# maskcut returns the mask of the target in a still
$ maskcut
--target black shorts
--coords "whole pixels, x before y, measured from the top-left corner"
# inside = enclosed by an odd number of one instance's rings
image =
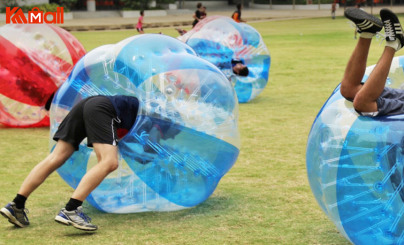
[[[404,114],[404,90],[385,87],[380,97],[376,100],[378,111],[378,115],[380,116],[387,115],[391,115]]]
[[[117,145],[118,138],[116,124],[117,120],[117,115],[113,105],[107,97],[101,96],[93,96],[95,97],[90,97],[80,102],[74,106],[59,126],[58,129],[53,138],[55,141],[62,140],[72,144],[76,151],[79,149],[79,146],[83,139],[87,137],[87,146],[92,147],[94,143],[99,143]]]

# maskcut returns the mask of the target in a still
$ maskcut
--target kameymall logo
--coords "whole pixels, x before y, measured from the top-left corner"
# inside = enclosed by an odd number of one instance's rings
[[[51,24],[64,24],[64,11],[63,7],[57,7],[57,12],[48,12],[44,13],[37,7],[32,8],[32,10],[28,12],[28,20],[23,12],[21,8],[17,7],[9,8],[11,7],[6,7],[6,23],[9,24],[11,23],[16,24],[40,24],[44,23]]]

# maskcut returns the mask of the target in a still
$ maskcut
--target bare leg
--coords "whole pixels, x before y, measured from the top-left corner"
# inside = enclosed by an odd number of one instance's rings
[[[387,79],[391,64],[395,54],[396,50],[390,47],[386,46],[382,55],[377,64],[370,75],[368,79],[361,89],[357,94],[354,99],[354,108],[359,111],[364,112],[376,112],[378,108],[377,107],[376,101],[382,93],[385,86],[386,79]]]
[[[340,89],[342,96],[349,100],[354,100],[356,95],[362,87],[361,82],[365,72],[368,55],[371,42],[372,39],[362,38],[360,37],[356,46],[347,64],[342,82],[341,83],[341,87]]]
[[[58,168],[63,165],[66,160],[73,154],[74,150],[73,146],[69,143],[68,143],[60,139],[57,143],[55,148],[52,153],[48,155],[45,159],[36,165],[31,171],[22,184],[18,192],[18,194],[28,197],[31,193],[43,183],[48,176]]]
[[[106,144],[94,143],[93,146],[98,159],[98,163],[87,172],[82,179],[73,194],[72,198],[77,200],[84,201],[87,197],[102,181],[108,174],[117,169],[118,165],[118,151],[117,146]]]

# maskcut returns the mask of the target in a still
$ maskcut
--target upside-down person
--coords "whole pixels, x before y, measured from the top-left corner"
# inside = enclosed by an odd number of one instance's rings
[[[342,96],[348,100],[353,102],[353,106],[358,113],[364,116],[379,116],[399,114],[404,114],[404,90],[385,87],[386,80],[388,76],[392,61],[396,52],[404,46],[404,37],[402,28],[397,16],[388,9],[381,9],[380,14],[381,20],[370,14],[357,8],[350,8],[345,11],[345,16],[356,24],[357,29],[360,36],[356,46],[350,58],[346,67],[340,90]],[[362,82],[366,67],[366,63],[372,39],[384,27],[386,38],[386,44],[383,52],[378,62],[365,83]]]

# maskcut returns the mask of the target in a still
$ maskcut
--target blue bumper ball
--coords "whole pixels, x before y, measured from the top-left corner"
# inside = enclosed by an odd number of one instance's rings
[[[171,211],[192,207],[206,200],[214,191],[221,178],[234,164],[239,154],[240,140],[238,129],[238,108],[237,97],[231,85],[221,71],[208,62],[196,56],[195,52],[188,46],[174,38],[155,34],[145,34],[126,39],[114,45],[105,45],[91,51],[78,62],[67,81],[61,86],[54,98],[51,109],[51,138],[62,120],[76,103],[90,96],[99,95],[131,95],[139,98],[140,106],[137,120],[132,128],[118,143],[120,161],[118,169],[110,174],[90,195],[86,200],[92,205],[102,211],[114,213],[129,213],[149,211]],[[89,148],[84,140],[78,150],[72,156],[57,172],[71,187],[76,188],[86,171],[97,163],[95,153]],[[152,125],[158,125],[165,135],[155,142],[151,136]],[[51,139],[50,144],[52,149],[56,143]]]
[[[220,68],[232,83],[237,93],[238,101],[242,103],[251,101],[262,92],[267,84],[268,80],[271,58],[268,50],[259,32],[249,25],[244,23],[236,23],[233,19],[222,16],[211,16],[200,21],[193,29],[182,36],[177,38],[186,43],[195,50],[200,57],[207,60]],[[248,67],[249,73],[247,77],[235,75],[232,71],[232,60],[238,60]]]
[[[306,158],[309,182],[313,193],[323,211],[334,223],[340,232],[351,242],[355,244],[404,244],[404,187],[403,176],[404,154],[404,115],[372,117],[359,116],[353,108],[352,103],[342,97],[338,86],[318,114],[312,126],[308,139]],[[404,81],[404,57],[395,57],[385,86],[397,88],[403,87]],[[366,73],[363,79],[365,82],[374,66],[367,68]]]

